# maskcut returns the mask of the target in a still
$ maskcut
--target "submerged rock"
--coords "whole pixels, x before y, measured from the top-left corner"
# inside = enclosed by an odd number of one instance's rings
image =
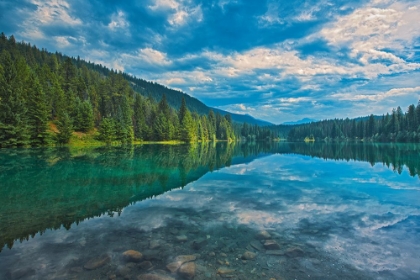
[[[241,257],[242,259],[247,260],[251,260],[255,258],[256,256],[256,254],[252,252],[248,251],[246,251]]]
[[[285,255],[289,257],[300,257],[304,255],[304,251],[301,248],[297,247],[291,247],[286,250]]]
[[[139,280],[175,280],[175,278],[166,275],[158,274],[148,273],[150,274],[146,274],[140,275],[136,278]]]
[[[269,255],[281,256],[285,254],[284,251],[278,250],[268,250],[265,252],[268,256]]]
[[[179,242],[184,242],[188,240],[188,239],[186,235],[178,235],[180,236],[176,236],[176,240]]]
[[[271,238],[270,232],[269,234],[266,230],[262,230],[264,231],[260,231],[257,235],[257,238],[260,239],[267,239]]]
[[[155,240],[152,240],[150,243],[149,247],[151,250],[156,249],[160,247],[160,245],[159,241]]]
[[[180,255],[175,258],[174,262],[169,263],[166,267],[171,273],[173,273],[177,272],[180,267],[185,263],[190,262],[196,260],[197,257],[194,255]]]
[[[278,243],[276,241],[272,240],[266,240],[264,243],[264,248],[267,250],[276,250],[280,249],[280,247]]]
[[[251,241],[250,243],[251,247],[252,247],[257,250],[260,251],[262,251],[264,249],[261,244],[260,242],[256,241]]]
[[[110,261],[111,259],[109,255],[108,254],[104,254],[100,256],[90,260],[84,265],[84,268],[88,270],[93,270],[98,268],[104,265]]]
[[[153,266],[151,262],[149,261],[145,261],[141,262],[138,266],[142,269],[148,269],[152,267]]]
[[[190,262],[183,264],[179,269],[178,273],[183,277],[187,278],[188,279],[193,279],[195,275],[196,271],[196,266],[194,262]]]
[[[230,274],[236,272],[234,271],[236,270],[225,267],[220,267],[217,271],[216,273],[220,275]]]
[[[187,262],[196,260],[197,256],[195,255],[180,255],[175,258],[175,261],[184,263]]]
[[[124,260],[132,262],[139,262],[143,257],[143,256],[140,252],[133,250],[128,250],[124,252],[123,255]]]
[[[199,250],[206,245],[207,245],[208,242],[206,238],[203,238],[195,240],[192,242],[192,248],[196,250]]]

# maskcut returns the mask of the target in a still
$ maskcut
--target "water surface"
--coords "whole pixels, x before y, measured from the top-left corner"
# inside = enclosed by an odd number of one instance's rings
[[[146,279],[145,275],[171,279],[185,279],[181,271],[171,273],[166,266],[182,255],[192,256],[196,279],[214,279],[218,278],[251,279],[420,279],[420,180],[420,146],[411,144],[299,144],[295,143],[236,145],[222,143],[217,145],[179,146],[144,146],[71,150],[67,148],[0,150],[0,247],[0,279]],[[122,256],[127,249],[142,252],[142,259],[132,263]],[[97,267],[88,270],[91,260],[104,261]]]

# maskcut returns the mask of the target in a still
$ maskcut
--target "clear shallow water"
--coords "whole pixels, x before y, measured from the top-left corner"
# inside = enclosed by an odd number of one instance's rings
[[[146,146],[142,147],[80,150],[56,149],[0,150],[0,241],[5,245],[0,253],[0,279],[149,279],[144,274],[183,280],[182,272],[171,273],[167,267],[179,255],[194,255],[195,279],[233,278],[242,279],[420,279],[420,182],[419,178],[420,148],[416,145],[364,145],[360,144],[316,145],[282,143],[271,146],[223,145],[215,146]],[[132,263],[121,255],[129,249],[142,252],[143,258]],[[92,259],[101,265],[94,269],[87,269]]]

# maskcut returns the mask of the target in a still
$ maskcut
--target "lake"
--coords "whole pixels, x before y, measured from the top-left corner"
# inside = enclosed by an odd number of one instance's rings
[[[147,145],[127,147],[75,148],[0,149],[0,279],[277,279],[420,279],[420,144],[300,143],[212,144],[199,145]]]

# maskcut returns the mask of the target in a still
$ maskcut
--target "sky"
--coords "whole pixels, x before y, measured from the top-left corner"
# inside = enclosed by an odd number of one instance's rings
[[[81,0],[1,0],[0,5],[0,30],[8,36],[13,34],[18,41],[25,41],[52,52],[58,52],[101,64],[185,92],[210,106],[241,114],[247,114],[276,124],[308,118],[314,119],[347,118],[386,113],[400,105],[404,112],[410,104],[416,104],[420,98],[420,0],[374,0],[370,1],[348,0],[273,1],[269,0],[145,0],[141,1]]]

